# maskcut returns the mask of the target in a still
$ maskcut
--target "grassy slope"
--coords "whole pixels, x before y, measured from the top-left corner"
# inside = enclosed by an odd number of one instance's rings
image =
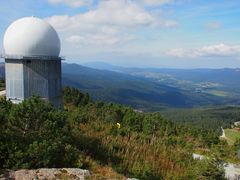
[[[225,129],[225,131],[226,139],[229,145],[233,145],[236,140],[240,138],[240,131],[238,131],[234,129]]]

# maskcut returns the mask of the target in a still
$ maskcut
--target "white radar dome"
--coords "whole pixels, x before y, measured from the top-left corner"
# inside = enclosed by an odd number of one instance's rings
[[[53,27],[45,21],[41,19],[34,17],[26,17],[17,20],[10,25],[7,29],[4,36],[3,43],[4,52],[6,56],[24,56],[28,57],[37,56],[45,56],[58,57],[60,52],[60,40],[57,33]]]

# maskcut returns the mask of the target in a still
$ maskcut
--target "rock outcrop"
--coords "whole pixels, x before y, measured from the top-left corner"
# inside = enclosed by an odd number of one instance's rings
[[[29,170],[25,169],[14,171],[6,171],[0,176],[0,180],[45,180],[62,180],[60,179],[68,180],[66,179],[73,180],[83,180],[87,177],[90,176],[90,172],[87,170],[80,169],[76,168],[49,168],[43,168],[41,169]]]

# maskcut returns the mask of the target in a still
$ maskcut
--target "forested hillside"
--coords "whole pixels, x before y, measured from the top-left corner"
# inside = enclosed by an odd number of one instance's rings
[[[237,144],[231,147],[220,141],[217,134],[211,131],[195,128],[188,124],[176,123],[165,119],[158,113],[150,113],[146,114],[135,112],[132,108],[116,104],[110,103],[96,102],[92,101],[88,94],[83,94],[76,89],[68,87],[64,89],[64,111],[57,110],[50,104],[36,97],[25,101],[19,105],[15,105],[5,100],[0,100],[0,116],[1,120],[0,129],[0,169],[7,169],[31,168],[48,167],[74,167],[85,168],[91,170],[93,174],[93,178],[114,178],[135,177],[142,179],[218,179],[223,179],[224,173],[221,165],[223,159],[235,157]],[[215,157],[203,161],[193,160],[192,154],[194,151],[207,150],[209,156]]]
[[[221,127],[226,128],[230,128],[236,121],[240,121],[240,107],[238,106],[221,106],[219,107],[203,107],[199,108],[179,109],[170,109],[172,108],[166,109],[161,111],[161,114],[166,118],[171,120],[175,122],[188,123],[192,124],[193,125],[197,128],[206,129],[214,131],[219,133],[220,136],[221,132],[222,134]]]
[[[157,69],[119,68],[117,73],[115,69],[111,70],[102,70],[90,68],[76,64],[72,64],[62,63],[62,70],[63,86],[71,86],[80,89],[86,93],[88,92],[94,100],[100,100],[106,102],[111,102],[123,104],[145,112],[152,112],[161,110],[165,108],[189,108],[205,106],[226,105],[236,105],[240,104],[240,90],[238,86],[238,78],[239,72],[237,69],[207,70],[201,69],[197,70]],[[4,64],[0,64],[0,77],[3,77],[4,73]],[[217,75],[221,74],[225,77],[223,81],[220,81]]]
[[[210,94],[203,92],[195,91],[195,87],[191,85],[182,84],[182,86],[178,86],[179,81],[173,81],[170,79],[164,79],[167,75],[156,78],[150,78],[143,76],[139,76],[133,72],[131,73],[122,73],[106,70],[101,70],[89,68],[76,64],[63,64],[63,84],[72,86],[81,89],[82,91],[90,93],[93,99],[108,102],[113,102],[131,106],[133,108],[149,112],[150,111],[158,111],[165,107],[169,107],[182,108],[211,105],[216,105],[229,103],[233,103],[237,104],[238,99],[235,95],[234,101],[230,98],[221,96],[217,96],[214,94]]]

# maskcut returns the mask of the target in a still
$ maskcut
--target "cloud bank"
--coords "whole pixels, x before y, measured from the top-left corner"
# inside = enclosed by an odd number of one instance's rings
[[[54,5],[59,4],[64,4],[70,7],[75,8],[86,6],[88,6],[92,4],[94,2],[91,0],[49,0],[47,1],[51,4],[56,4]]]
[[[84,13],[77,14],[72,16],[64,15],[54,16],[47,18],[47,21],[54,26],[64,39],[66,42],[77,45],[82,45],[80,44],[89,45],[111,45],[124,43],[128,41],[132,40],[136,38],[134,32],[142,28],[149,27],[159,26],[160,27],[173,27],[177,25],[177,22],[170,20],[160,20],[147,11],[142,7],[135,3],[131,1],[121,0],[102,0],[95,9],[90,10]],[[50,0],[53,1],[64,1],[62,0]]]
[[[47,1],[51,4],[56,4],[54,5],[60,4],[64,4],[70,7],[75,8],[86,6],[92,5],[94,2],[93,0],[49,0]],[[132,0],[136,3],[141,3],[141,4],[149,6],[162,5],[172,3],[177,1],[175,0]],[[96,2],[99,3],[109,1],[111,0],[98,0]],[[115,2],[120,1],[118,0],[114,0]],[[129,1],[130,0],[125,0],[125,2]]]
[[[233,57],[240,56],[240,45],[229,45],[221,43],[221,44],[206,46],[198,48],[190,49],[186,49],[180,48],[174,49],[167,51],[166,55],[175,57],[180,58],[197,58],[208,57],[212,58],[217,57]]]

